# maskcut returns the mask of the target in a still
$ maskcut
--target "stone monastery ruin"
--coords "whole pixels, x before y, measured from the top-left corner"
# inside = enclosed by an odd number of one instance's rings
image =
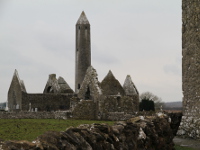
[[[43,93],[39,94],[33,94],[27,93],[24,83],[19,77],[17,70],[15,70],[10,87],[8,93],[8,107],[9,111],[57,111],[61,110],[71,112],[71,117],[75,118],[90,119],[110,119],[114,120],[130,118],[133,115],[139,110],[139,93],[136,87],[132,81],[130,76],[128,74],[122,87],[118,80],[114,76],[110,70],[102,82],[98,82],[98,76],[96,71],[91,65],[91,53],[90,30],[90,24],[84,12],[82,12],[76,24],[76,47],[75,52],[76,56],[75,63],[75,92],[71,89],[65,80],[61,76],[57,79],[55,74],[50,74],[48,80],[44,89]]]

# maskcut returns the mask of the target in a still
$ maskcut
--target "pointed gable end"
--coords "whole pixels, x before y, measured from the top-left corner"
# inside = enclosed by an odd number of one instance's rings
[[[8,96],[7,98],[8,102],[8,106],[9,110],[23,109],[22,108],[22,97],[23,93],[26,93],[26,91],[24,83],[22,80],[20,80],[17,70],[15,70],[8,92]]]
[[[128,75],[127,76],[124,83],[123,87],[125,91],[126,95],[132,96],[133,95],[139,95],[139,93],[136,87],[132,81],[131,77],[132,76]]]
[[[102,95],[102,91],[99,85],[98,76],[96,70],[91,66],[87,69],[85,77],[81,85],[80,89],[78,93],[78,97],[85,100],[92,100],[97,101],[100,97]]]
[[[118,80],[116,79],[111,71],[109,71],[107,75],[103,80],[101,83],[101,87],[103,91],[103,94],[106,95],[116,95],[120,94],[121,95],[125,95],[125,92]]]
[[[44,90],[43,93],[59,93],[60,89],[60,87],[58,83],[58,80],[56,78],[56,74],[51,74],[50,73],[49,78],[47,82]]]
[[[58,83],[60,87],[60,93],[74,93],[74,92],[67,83],[64,79],[63,77],[59,77],[58,79]]]
[[[11,89],[13,85],[16,89],[18,86],[19,90],[20,90],[24,92],[26,92],[26,90],[23,80],[20,80],[18,73],[19,72],[15,69],[11,83],[10,87]]]

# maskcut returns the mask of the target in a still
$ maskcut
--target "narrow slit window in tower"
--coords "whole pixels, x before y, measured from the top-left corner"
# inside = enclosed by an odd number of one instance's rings
[[[119,97],[117,97],[117,104],[119,108],[121,105],[121,98]]]
[[[78,89],[80,89],[80,84],[78,84]]]

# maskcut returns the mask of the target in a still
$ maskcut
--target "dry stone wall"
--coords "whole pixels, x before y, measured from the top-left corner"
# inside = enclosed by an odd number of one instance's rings
[[[183,96],[183,114],[182,121],[179,128],[178,135],[195,138],[200,138],[200,119],[199,121],[200,113],[200,59],[200,1],[198,0],[182,0],[182,56],[183,54],[182,63],[182,78],[183,86],[182,86],[184,98]]]
[[[73,127],[69,128],[65,131],[60,132],[50,131],[40,136],[32,142],[24,141],[0,141],[0,146],[2,149],[9,150],[21,149],[26,150],[32,149],[33,150],[43,150],[47,149],[56,150],[65,150],[63,149],[72,150],[146,150],[174,150],[173,135],[169,122],[167,117],[160,116],[162,117],[145,117],[147,118],[138,117],[125,121],[117,122],[114,126],[109,126],[106,124],[98,124],[96,123],[91,125],[85,124],[81,125],[76,128]]]

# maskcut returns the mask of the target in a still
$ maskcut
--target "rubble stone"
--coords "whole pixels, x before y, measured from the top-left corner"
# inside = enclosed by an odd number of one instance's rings
[[[168,122],[168,118],[164,118],[156,117],[156,118],[140,120],[136,119],[134,122],[134,119],[122,122],[117,122],[114,126],[109,126],[103,123],[101,124],[96,123],[89,125],[81,125],[76,128],[73,127],[69,128],[65,131],[60,132],[50,131],[40,136],[32,142],[22,141],[2,141],[0,144],[1,149],[10,150],[20,149],[27,150],[31,149],[34,150],[39,150],[50,149],[59,150],[63,149],[74,150],[80,149],[81,150],[121,150],[146,150],[144,149],[153,150],[174,150],[173,135],[172,131]]]

